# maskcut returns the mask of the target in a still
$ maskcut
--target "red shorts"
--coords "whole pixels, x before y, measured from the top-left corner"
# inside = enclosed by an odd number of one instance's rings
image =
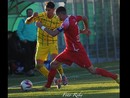
[[[81,67],[86,67],[87,68],[91,66],[92,64],[89,58],[88,57],[86,52],[84,51],[78,51],[78,52],[65,50],[59,54],[55,59],[56,61],[69,65],[69,66],[73,63],[75,63]]]

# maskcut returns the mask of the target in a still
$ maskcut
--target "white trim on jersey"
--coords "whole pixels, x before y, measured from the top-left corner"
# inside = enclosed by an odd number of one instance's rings
[[[74,51],[78,52],[79,50],[80,49],[76,49],[74,45],[75,44],[72,44]]]

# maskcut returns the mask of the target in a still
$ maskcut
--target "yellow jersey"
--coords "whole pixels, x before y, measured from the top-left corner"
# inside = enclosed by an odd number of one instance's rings
[[[38,15],[39,16],[32,19],[33,22],[40,21],[42,24],[44,26],[51,30],[53,30],[57,28],[61,25],[62,21],[59,20],[58,16],[54,15],[53,18],[49,19],[51,18],[48,18],[46,12],[41,12],[43,13],[39,13]],[[47,33],[47,32],[42,30],[39,28],[38,27],[37,36],[37,45],[38,43],[41,47],[41,45],[44,46],[42,45],[47,46],[50,44],[58,43],[57,42],[57,36],[53,37]]]

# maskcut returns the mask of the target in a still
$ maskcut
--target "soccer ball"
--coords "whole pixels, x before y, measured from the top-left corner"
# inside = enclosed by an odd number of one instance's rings
[[[25,79],[27,80],[23,80],[20,85],[22,91],[30,91],[32,89],[33,85],[33,83],[29,80]]]

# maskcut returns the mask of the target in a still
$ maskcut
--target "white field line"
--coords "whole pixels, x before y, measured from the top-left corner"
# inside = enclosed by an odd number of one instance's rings
[[[77,78],[81,76],[86,76],[92,74],[90,73],[87,74],[75,75],[67,77],[68,78],[75,78],[76,77]],[[32,84],[38,84],[47,82],[47,79],[46,81],[35,82]],[[14,85],[16,86],[12,86],[8,87],[8,89],[18,87],[21,85]],[[119,70],[120,69],[115,69],[113,70],[108,70],[111,72]]]

